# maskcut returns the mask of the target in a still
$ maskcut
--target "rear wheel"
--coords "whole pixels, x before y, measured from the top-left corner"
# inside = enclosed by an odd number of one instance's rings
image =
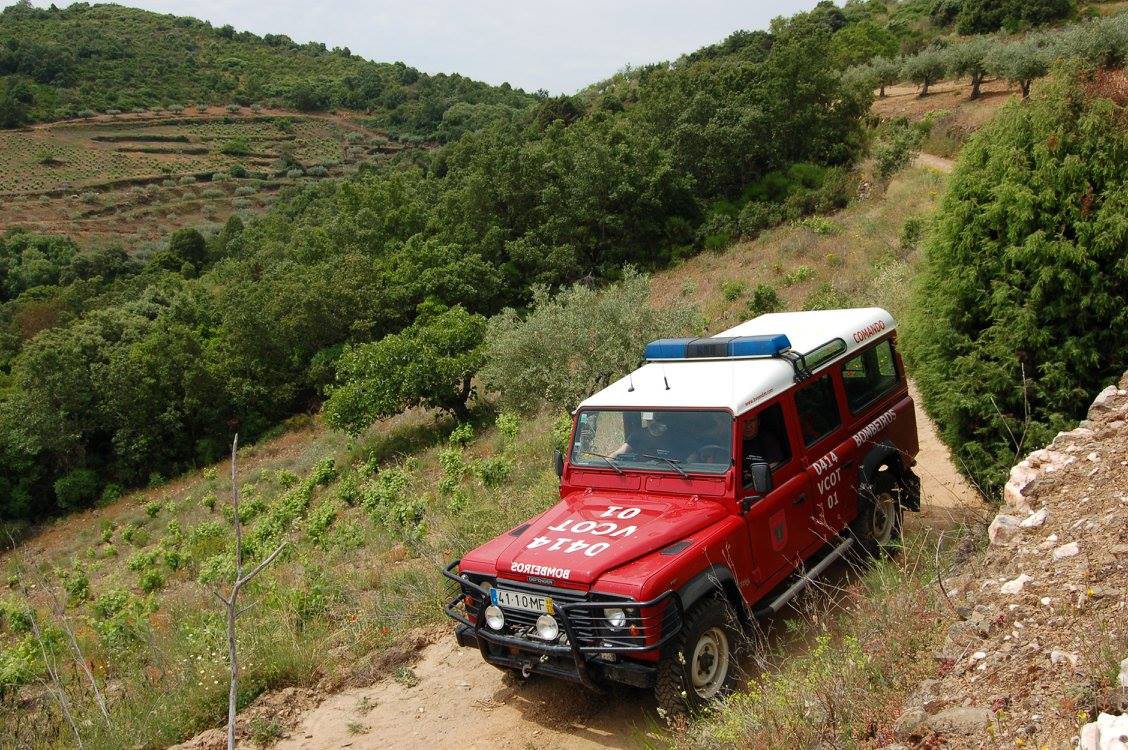
[[[743,651],[743,636],[736,613],[725,598],[719,595],[704,599],[688,611],[680,635],[674,639],[672,647],[665,651],[659,664],[655,691],[659,706],[672,717],[699,711],[730,694],[736,685],[740,657]]]
[[[861,551],[870,557],[887,557],[900,548],[903,514],[901,496],[903,489],[898,478],[890,468],[877,473],[878,477],[873,484],[863,486],[859,493],[859,514],[851,526],[857,544],[861,545]]]

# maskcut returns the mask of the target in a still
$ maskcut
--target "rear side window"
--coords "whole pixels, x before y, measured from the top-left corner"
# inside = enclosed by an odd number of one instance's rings
[[[841,418],[831,378],[826,376],[798,390],[795,395],[796,404],[805,445],[809,447],[841,425]]]
[[[899,380],[891,342],[887,340],[866,351],[845,363],[842,373],[848,404],[852,412],[856,412],[865,406],[889,392],[898,384]]]

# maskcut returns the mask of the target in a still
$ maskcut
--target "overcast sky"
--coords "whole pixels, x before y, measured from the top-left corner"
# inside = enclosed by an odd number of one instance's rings
[[[378,61],[402,61],[427,72],[456,72],[497,85],[505,81],[527,90],[547,89],[552,93],[571,93],[628,65],[667,60],[723,38],[736,29],[765,29],[772,17],[814,7],[816,0],[535,0],[203,0],[118,0],[118,2],[159,12],[193,16],[261,34],[284,33],[299,42],[320,41]],[[49,6],[51,0],[32,0],[36,6]],[[57,6],[71,3],[55,0]]]

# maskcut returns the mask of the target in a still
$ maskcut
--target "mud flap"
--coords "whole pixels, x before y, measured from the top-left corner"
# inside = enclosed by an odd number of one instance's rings
[[[914,512],[919,512],[921,507],[921,480],[910,468],[902,469],[900,478],[904,493],[900,499],[903,507]]]

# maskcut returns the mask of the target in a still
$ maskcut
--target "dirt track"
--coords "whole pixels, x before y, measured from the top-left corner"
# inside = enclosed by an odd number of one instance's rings
[[[414,679],[389,677],[369,687],[353,689],[327,696],[316,708],[305,713],[288,737],[275,746],[278,750],[345,748],[384,750],[391,748],[488,748],[492,750],[546,747],[586,750],[593,748],[636,748],[653,745],[662,728],[650,692],[624,688],[609,698],[589,694],[576,686],[545,679],[535,679],[515,690],[498,670],[483,663],[477,651],[457,648],[448,633],[423,649],[412,668]],[[938,439],[931,421],[919,408],[919,396],[915,392],[920,443],[917,471],[922,480],[925,508],[909,522],[942,529],[979,512],[979,498],[957,472],[944,445]],[[830,575],[845,578],[845,572],[831,570]]]

